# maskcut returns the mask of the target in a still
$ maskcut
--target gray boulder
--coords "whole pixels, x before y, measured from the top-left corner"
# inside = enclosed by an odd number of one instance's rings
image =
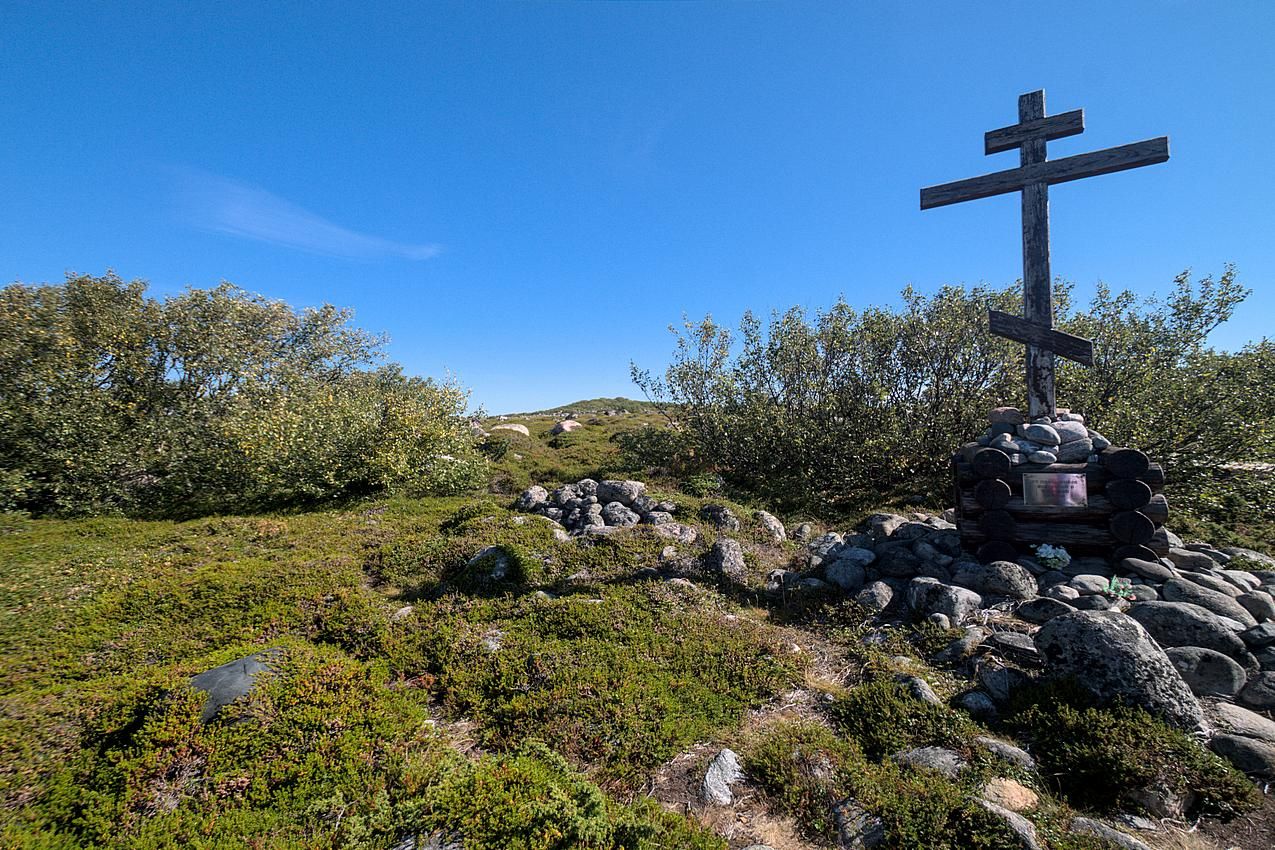
[[[1088,437],[1081,439],[1064,443],[1058,447],[1057,458],[1060,463],[1084,463],[1094,451],[1094,444]]]
[[[1162,647],[1195,646],[1213,649],[1233,658],[1245,651],[1243,641],[1222,619],[1209,610],[1187,603],[1160,601],[1138,603],[1129,608],[1128,615],[1139,622]]]
[[[987,564],[968,562],[963,563],[960,570],[954,575],[953,580],[983,595],[1003,596],[1019,600],[1034,599],[1038,590],[1037,581],[1030,571],[1018,564],[1010,561],[994,561]]]
[[[877,847],[884,843],[887,837],[883,821],[862,807],[851,797],[831,805],[832,820],[837,832],[837,847],[846,850],[866,850]]]
[[[1206,554],[1189,550],[1184,548],[1171,546],[1167,557],[1180,569],[1195,571],[1206,571],[1214,569],[1217,565],[1215,561]]]
[[[741,782],[745,777],[736,753],[729,749],[723,748],[712,760],[709,764],[701,784],[701,797],[710,805],[725,806],[730,805],[734,800],[732,786]]]
[[[641,523],[652,525],[660,525],[674,522],[673,515],[665,511],[655,510],[651,510],[641,517]]]
[[[719,530],[738,531],[740,527],[739,519],[729,508],[723,505],[710,504],[702,507],[700,511],[700,518],[709,522]]]
[[[1135,558],[1125,558],[1119,562],[1117,573],[1126,576],[1136,576],[1149,581],[1163,582],[1175,577],[1176,573],[1172,570],[1159,563]]]
[[[207,694],[201,713],[200,720],[205,723],[211,721],[221,708],[250,693],[255,688],[259,674],[273,672],[275,660],[284,652],[281,648],[270,648],[231,661],[193,676],[189,681],[192,687]]]
[[[1203,723],[1203,715],[1199,703],[1170,660],[1138,621],[1118,612],[1078,612],[1055,618],[1044,624],[1036,634],[1035,641],[1046,667],[1046,674],[1052,677],[1070,677],[1102,701],[1125,701],[1140,706],[1179,728],[1194,729]]]
[[[1015,615],[1022,619],[1035,624],[1043,624],[1052,618],[1078,610],[1069,604],[1058,600],[1046,597],[1037,597],[1021,604],[1014,611]]]
[[[1017,431],[1022,438],[1046,446],[1058,446],[1060,442],[1060,436],[1053,426],[1044,424],[1029,423],[1018,426]]]
[[[793,530],[791,535],[792,539],[798,542],[804,542],[808,541],[813,533],[813,527],[809,522],[801,523]]]
[[[546,504],[550,495],[544,486],[534,485],[524,490],[515,503],[515,509],[521,511],[532,511]]]
[[[600,503],[619,502],[626,506],[630,505],[639,497],[645,494],[645,484],[637,481],[619,480],[604,480],[596,483],[596,497]]]
[[[1261,591],[1251,591],[1242,594],[1236,598],[1236,602],[1252,615],[1257,622],[1275,622],[1275,602],[1269,594]]]
[[[1233,598],[1238,598],[1246,589],[1238,587],[1233,583],[1225,579],[1222,575],[1212,572],[1197,571],[1180,574],[1176,578],[1184,578],[1196,584]]]
[[[934,578],[922,577],[913,579],[909,584],[907,598],[910,609],[918,616],[923,617],[936,612],[945,614],[954,623],[961,622],[982,607],[982,598],[976,593],[967,589],[943,583]]]
[[[705,565],[710,572],[726,580],[737,583],[743,583],[747,573],[746,563],[742,546],[738,541],[728,538],[720,538],[713,546],[705,557]],[[665,529],[667,526],[657,526]]]
[[[827,582],[839,588],[847,593],[855,593],[863,588],[866,578],[865,569],[853,559],[840,558],[825,566],[824,576]]]
[[[1249,679],[1246,685],[1239,693],[1239,701],[1252,708],[1261,711],[1270,711],[1275,710],[1275,672],[1265,671],[1256,674]]]
[[[1250,738],[1254,738],[1275,744],[1275,722],[1250,710],[1229,702],[1219,701],[1212,705],[1212,718],[1218,731]]]
[[[1165,650],[1166,654],[1193,693],[1200,696],[1234,697],[1244,686],[1248,678],[1243,668],[1229,657],[1217,651],[1201,647],[1171,647]]]
[[[1010,631],[999,631],[991,634],[984,642],[984,646],[997,652],[1009,660],[1030,666],[1039,663],[1039,654],[1031,637],[1025,633]]]
[[[1028,819],[1022,815],[991,801],[979,798],[976,802],[991,814],[1003,820],[1008,828],[1016,835],[1023,850],[1044,850],[1036,831],[1035,825]]]
[[[625,527],[636,525],[640,519],[640,515],[616,500],[603,506],[601,515],[605,523],[610,526]]]
[[[1251,649],[1256,650],[1275,645],[1275,623],[1268,622],[1257,625],[1242,632],[1240,636],[1244,643]]]
[[[1208,742],[1214,752],[1226,759],[1239,770],[1256,779],[1268,781],[1275,780],[1275,742],[1229,734],[1217,734]]]
[[[512,568],[512,562],[506,550],[500,546],[489,546],[481,550],[467,561],[466,567],[470,569],[482,569],[488,578],[498,581],[503,580],[508,577]]]
[[[699,531],[692,526],[672,521],[654,524],[653,529],[658,536],[687,545],[694,544],[699,538]]]
[[[782,543],[787,539],[787,535],[783,523],[775,516],[765,511],[756,511],[755,518],[767,532],[774,543]]]
[[[1147,844],[1124,832],[1092,819],[1083,817],[1074,817],[1070,822],[1070,830],[1076,833],[1097,837],[1125,850],[1153,850]]]
[[[1236,620],[1248,627],[1258,624],[1253,616],[1233,598],[1223,593],[1211,590],[1193,582],[1182,579],[1172,579],[1165,582],[1160,591],[1162,599],[1171,602],[1183,602],[1197,605],[1221,616]]]
[[[894,597],[894,589],[888,584],[881,581],[873,581],[856,595],[856,603],[874,611],[883,611],[889,607]]]
[[[975,736],[975,743],[981,747],[1008,762],[1028,770],[1036,770],[1036,765],[1033,758],[1024,750],[1010,743],[987,736]]]
[[[897,753],[892,757],[896,763],[935,771],[949,778],[955,778],[967,763],[955,752],[941,747],[932,746],[911,749]]]
[[[963,693],[954,700],[954,705],[970,714],[974,719],[982,721],[994,721],[999,715],[999,711],[994,701],[984,692],[975,690]]]

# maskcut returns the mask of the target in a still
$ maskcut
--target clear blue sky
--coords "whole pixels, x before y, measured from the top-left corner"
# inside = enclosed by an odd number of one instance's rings
[[[854,305],[894,302],[905,283],[929,292],[946,282],[1005,284],[1021,274],[1017,194],[920,212],[918,188],[1016,165],[1016,154],[982,155],[983,132],[1015,121],[1017,94],[1044,87],[1050,113],[1084,108],[1087,132],[1049,145],[1052,157],[1168,134],[1173,156],[1169,163],[1056,187],[1052,192],[1053,271],[1089,292],[1096,281],[1162,293],[1182,268],[1216,274],[1231,260],[1255,294],[1215,342],[1232,348],[1275,328],[1275,3],[646,3],[636,4],[10,3],[0,8],[0,278],[33,282],[61,279],[66,270],[147,278],[160,293],[226,280],[299,306],[328,302],[355,307],[359,325],[391,334],[390,355],[418,374],[457,376],[491,412],[531,409],[595,395],[631,394],[628,361],[659,368],[672,350],[667,324],[708,313],[732,325],[744,310],[827,305],[843,294]]]

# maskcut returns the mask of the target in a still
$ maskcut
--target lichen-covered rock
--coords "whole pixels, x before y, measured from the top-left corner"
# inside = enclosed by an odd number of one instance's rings
[[[645,484],[637,481],[619,480],[604,480],[596,483],[596,496],[599,503],[619,502],[628,507],[639,497],[645,494]]]
[[[1203,714],[1199,703],[1167,656],[1138,621],[1118,612],[1077,612],[1052,619],[1041,627],[1034,639],[1046,667],[1046,674],[1052,677],[1070,677],[1104,702],[1125,701],[1141,707],[1179,728],[1194,729],[1203,723]]]
[[[1201,647],[1171,647],[1165,650],[1167,656],[1196,696],[1210,696],[1233,697],[1244,687],[1247,677],[1243,668],[1229,657],[1217,651]]]
[[[852,559],[839,558],[824,567],[824,578],[829,582],[847,593],[855,593],[863,588],[866,578],[864,567]]]
[[[1036,624],[1043,624],[1056,617],[1078,610],[1066,602],[1046,597],[1038,597],[1024,602],[1015,609],[1015,615],[1028,622]]]
[[[1238,695],[1239,701],[1248,706],[1260,711],[1270,711],[1275,710],[1275,672],[1265,671],[1252,676]]]
[[[733,531],[738,531],[740,527],[739,519],[729,508],[723,505],[709,504],[702,507],[700,511],[700,517],[707,521],[720,530]]]
[[[732,786],[742,781],[744,776],[737,754],[731,750],[723,748],[712,760],[709,764],[701,784],[701,797],[710,805],[725,806],[730,805],[734,800]]]
[[[954,623],[960,623],[979,609],[982,604],[982,598],[976,593],[968,589],[942,583],[934,578],[923,577],[913,579],[908,586],[908,604],[912,611],[922,618],[936,612],[945,614]]]
[[[910,749],[897,753],[892,757],[895,762],[917,768],[921,768],[935,771],[949,778],[955,778],[966,765],[965,761],[955,752],[945,748],[933,746]]]
[[[605,523],[610,526],[625,527],[636,525],[640,519],[640,515],[616,500],[608,503],[602,507],[601,515]]]
[[[889,607],[894,597],[894,589],[886,583],[881,581],[874,581],[867,585],[856,596],[855,601],[866,608],[873,611],[883,611]]]
[[[1186,646],[1199,646],[1213,649],[1233,658],[1244,652],[1245,648],[1241,639],[1223,620],[1211,611],[1189,603],[1162,601],[1138,603],[1129,608],[1128,615],[1139,622],[1162,647]]]
[[[705,565],[710,572],[726,580],[737,583],[743,583],[747,572],[746,563],[742,546],[738,541],[730,538],[720,538],[713,546],[705,557]],[[667,524],[656,528],[668,528]]]
[[[207,694],[200,716],[201,721],[206,723],[212,720],[223,707],[250,693],[257,684],[260,674],[271,672],[283,650],[279,648],[270,648],[231,661],[193,676],[189,681],[192,687]]]
[[[1275,744],[1275,722],[1250,710],[1228,702],[1220,701],[1211,705],[1211,717],[1218,731],[1250,738],[1257,738]]]
[[[1010,561],[994,561],[987,564],[964,562],[953,577],[954,582],[965,586],[983,595],[1003,596],[1019,600],[1033,599],[1038,591],[1037,579],[1025,567]]]
[[[1243,623],[1246,627],[1258,624],[1249,612],[1232,597],[1224,593],[1212,590],[1194,582],[1182,579],[1171,579],[1163,584],[1160,591],[1163,599],[1170,602],[1183,602],[1197,605],[1223,617],[1228,617]]]
[[[524,490],[515,503],[515,509],[521,511],[533,511],[545,504],[548,500],[549,494],[545,488],[538,485],[534,485]]]
[[[1239,770],[1256,779],[1269,781],[1275,779],[1275,744],[1269,741],[1230,734],[1218,734],[1213,737],[1209,743],[1214,752],[1224,757]]]
[[[783,523],[775,516],[765,511],[757,511],[755,517],[769,535],[773,543],[783,543],[787,538],[786,532]]]

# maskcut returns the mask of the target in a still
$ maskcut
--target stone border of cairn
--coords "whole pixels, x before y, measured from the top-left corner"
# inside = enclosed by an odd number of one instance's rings
[[[1162,492],[1165,481],[1163,469],[1138,450],[1113,446],[1102,434],[1087,427],[1083,416],[1061,408],[1055,417],[1040,417],[1030,422],[1018,408],[1002,407],[991,410],[988,430],[975,441],[967,444],[953,457],[957,523],[964,545],[985,561],[1012,560],[1035,544],[1060,545],[1081,553],[1105,555],[1116,562],[1128,557],[1152,560],[1168,554],[1171,543],[1163,527],[1168,518],[1168,503]],[[1089,503],[1084,507],[1026,505],[1023,496],[1023,475],[1030,473],[1068,473],[1085,475]]]

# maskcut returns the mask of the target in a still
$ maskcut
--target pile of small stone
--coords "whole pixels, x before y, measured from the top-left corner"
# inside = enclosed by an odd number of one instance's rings
[[[1013,465],[1028,463],[1082,463],[1098,460],[1094,454],[1112,445],[1101,434],[1086,427],[1084,416],[1059,408],[1055,416],[1042,416],[1029,420],[1019,409],[1012,407],[999,407],[991,410],[989,428],[975,440],[981,446],[998,449],[1008,454]]]
[[[601,529],[630,527],[641,523],[657,526],[678,525],[673,518],[678,506],[668,501],[658,501],[647,495],[645,483],[628,480],[595,480],[586,478],[550,491],[538,484],[527,488],[515,502],[515,510],[539,515],[560,524],[573,534],[598,533]]]

